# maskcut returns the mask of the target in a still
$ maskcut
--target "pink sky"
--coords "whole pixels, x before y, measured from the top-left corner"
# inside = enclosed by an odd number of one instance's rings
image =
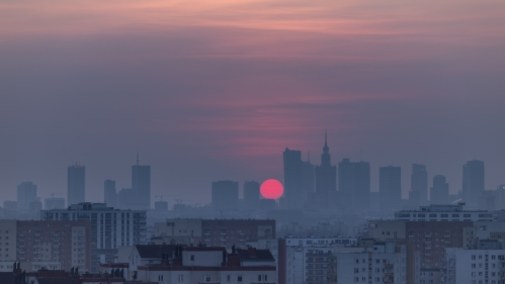
[[[18,0],[0,2],[0,97],[0,127],[6,131],[0,147],[6,153],[0,164],[0,186],[6,198],[13,198],[13,188],[24,179],[39,183],[41,194],[65,192],[64,168],[77,160],[89,166],[89,195],[98,201],[101,197],[101,184],[104,178],[117,179],[121,187],[129,186],[128,170],[136,151],[141,151],[147,162],[153,164],[154,192],[189,199],[181,189],[201,193],[205,201],[211,180],[281,178],[281,154],[285,146],[311,152],[313,161],[318,161],[324,128],[329,130],[334,163],[344,157],[371,161],[374,169],[381,165],[396,164],[404,166],[404,181],[408,181],[410,162],[426,163],[431,174],[446,173],[455,191],[459,186],[462,162],[476,157],[487,161],[489,188],[503,183],[505,135],[499,121],[503,121],[505,58],[505,2],[500,0],[398,1],[271,0],[257,1],[106,1]]]

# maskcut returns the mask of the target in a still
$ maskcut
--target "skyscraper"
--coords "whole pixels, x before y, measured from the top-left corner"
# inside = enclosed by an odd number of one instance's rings
[[[220,210],[233,210],[238,208],[239,194],[239,187],[238,182],[226,180],[221,181],[216,181],[212,183],[212,205],[215,209]]]
[[[433,179],[433,185],[431,189],[431,202],[434,204],[448,204],[449,200],[449,185],[447,181],[445,176],[441,175],[436,175]]]
[[[68,206],[80,203],[85,202],[85,167],[82,165],[76,164],[68,167],[67,176],[67,196]]]
[[[379,168],[379,190],[381,197],[381,206],[385,209],[396,209],[400,207],[401,203],[401,167],[389,166]]]
[[[32,182],[24,182],[20,184],[19,184],[17,188],[17,206],[18,210],[23,211],[28,211],[30,208],[30,204],[38,200],[37,193],[37,185]]]
[[[304,202],[304,192],[302,187],[303,181],[303,165],[301,157],[301,151],[293,150],[286,148],[283,154],[284,172],[284,180],[285,192],[284,196],[281,201],[282,207],[292,209],[298,209],[302,207]]]
[[[418,164],[412,164],[411,183],[411,190],[409,198],[416,206],[421,205],[426,205],[428,198],[428,176],[426,166]]]
[[[112,207],[116,207],[117,192],[116,191],[116,185],[115,181],[111,180],[105,180],[104,183],[104,201],[108,206]]]
[[[305,198],[306,199],[308,194],[313,193],[315,189],[315,169],[314,165],[310,162],[310,158],[306,161],[302,161],[302,191],[304,192],[304,196],[303,197],[305,202]]]
[[[260,195],[260,185],[258,182],[254,181],[246,181],[243,185],[243,199],[244,205],[246,209],[257,209],[258,205],[259,205]]]
[[[135,209],[147,209],[151,208],[151,177],[150,166],[146,165],[140,165],[138,154],[136,164],[132,166],[132,189],[133,193],[138,199],[138,204]]]
[[[359,211],[368,210],[370,203],[370,191],[371,187],[370,174],[370,164],[367,162],[352,162],[348,159],[344,159],[339,163],[338,172],[338,181],[339,191],[343,200],[342,204],[349,210]]]
[[[463,198],[467,205],[471,207],[478,207],[480,201],[483,196],[485,188],[485,170],[483,161],[476,160],[472,160],[463,165]]]
[[[325,138],[322,155],[321,156],[321,165],[316,167],[316,193],[318,201],[322,201],[326,205],[335,204],[329,200],[336,194],[336,166],[331,165],[331,157],[329,149],[327,142],[327,134],[325,131]]]

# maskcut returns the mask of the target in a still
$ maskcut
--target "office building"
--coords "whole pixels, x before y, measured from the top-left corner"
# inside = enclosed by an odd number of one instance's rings
[[[338,170],[338,179],[339,191],[343,200],[341,203],[346,209],[356,212],[361,212],[369,210],[370,206],[370,192],[371,188],[370,171],[370,166],[368,162],[352,162],[348,159],[344,159],[339,163]]]
[[[258,182],[254,181],[248,181],[243,184],[243,204],[245,208],[249,210],[258,209],[260,197],[260,185]]]
[[[104,203],[111,207],[116,207],[117,197],[116,186],[116,182],[112,180],[105,180],[104,183]]]
[[[239,187],[238,182],[226,180],[221,181],[217,181],[212,183],[212,198],[211,202],[213,207],[215,210],[224,211],[237,210],[239,201]]]
[[[426,205],[428,200],[428,176],[426,166],[418,164],[412,164],[411,181],[411,189],[409,198],[412,204],[416,206]]]
[[[131,209],[138,209],[145,210],[151,208],[151,170],[150,166],[146,165],[141,165],[137,155],[137,160],[136,164],[132,166],[132,186],[133,194],[136,198],[137,204]]]
[[[24,182],[20,184],[19,184],[17,188],[17,207],[18,211],[29,211],[31,202],[35,202],[38,201],[37,190],[37,186],[32,182]]]
[[[85,167],[76,163],[75,165],[69,166],[67,170],[67,197],[68,205],[76,204],[80,203],[85,202]]]
[[[463,190],[463,198],[469,207],[476,208],[481,205],[484,192],[485,188],[485,174],[484,161],[472,160],[463,165],[463,184],[462,182]]]
[[[385,167],[381,167],[379,170],[379,190],[381,197],[381,205],[384,210],[392,210],[400,208],[401,204],[402,189],[401,188],[401,168],[393,166],[389,166]]]
[[[303,188],[303,164],[301,156],[301,151],[293,150],[286,148],[283,154],[283,158],[284,182],[285,192],[283,198],[282,196],[281,205],[282,207],[288,209],[298,209],[302,208],[306,199],[306,194]]]
[[[436,204],[448,204],[449,202],[449,185],[447,181],[445,176],[441,175],[437,175],[433,177],[433,185],[431,189],[431,203]]]

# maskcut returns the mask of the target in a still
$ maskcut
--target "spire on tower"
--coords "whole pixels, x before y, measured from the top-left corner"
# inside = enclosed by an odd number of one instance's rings
[[[329,151],[329,149],[327,141],[327,129],[325,129],[324,145],[323,150],[324,153],[328,153]]]

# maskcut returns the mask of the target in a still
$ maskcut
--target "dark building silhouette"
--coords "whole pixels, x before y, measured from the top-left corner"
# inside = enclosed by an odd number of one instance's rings
[[[116,187],[116,182],[112,180],[105,180],[104,183],[104,201],[107,205],[112,207],[116,207],[117,196]]]
[[[298,209],[302,207],[304,202],[304,191],[302,186],[303,184],[303,164],[301,156],[301,151],[295,150],[291,150],[288,148],[286,148],[283,154],[284,172],[284,183],[285,191],[284,196],[281,202],[282,207],[290,209]]]
[[[304,199],[306,200],[308,195],[314,192],[315,190],[315,169],[314,165],[310,162],[310,155],[307,160],[308,161],[302,161],[302,190],[304,193]]]
[[[335,204],[331,200],[336,194],[336,166],[331,165],[331,157],[329,149],[327,142],[327,134],[325,131],[325,142],[323,147],[323,151],[321,157],[321,164],[318,166],[316,166],[316,195],[319,202],[323,202],[319,205],[326,205]]]
[[[37,185],[32,182],[22,182],[24,183],[19,184],[17,188],[17,209],[23,211],[28,211],[31,203],[38,201],[37,192]]]
[[[132,190],[137,199],[138,206],[135,206],[135,209],[147,209],[151,208],[151,170],[150,166],[146,165],[141,165],[139,161],[138,154],[136,164],[132,166]]]
[[[214,209],[221,210],[234,210],[238,208],[239,196],[239,187],[238,182],[226,180],[221,181],[217,181],[212,183],[212,205]]]
[[[431,189],[431,203],[436,204],[448,204],[449,202],[449,185],[447,181],[445,176],[441,175],[436,175],[433,179],[433,185]]]
[[[381,197],[381,206],[386,210],[396,209],[400,207],[401,203],[401,167],[389,166],[379,168],[379,190]]]
[[[360,211],[368,210],[370,206],[370,191],[371,187],[370,172],[370,164],[367,162],[352,162],[348,159],[344,159],[339,163],[338,170],[338,185],[339,191],[343,200],[341,203],[347,210]]]
[[[260,185],[258,182],[254,181],[248,181],[243,183],[243,199],[244,205],[246,209],[257,209],[258,205],[259,205],[260,195]]]
[[[472,160],[463,165],[463,180],[462,187],[463,198],[467,205],[471,207],[478,207],[485,190],[485,175],[484,162],[477,160]]]
[[[418,164],[412,164],[411,183],[411,189],[409,198],[412,203],[417,206],[422,205],[426,205],[428,200],[428,176],[426,166]]]
[[[85,167],[82,165],[76,164],[68,167],[67,176],[67,196],[68,206],[80,203],[85,202]]]

